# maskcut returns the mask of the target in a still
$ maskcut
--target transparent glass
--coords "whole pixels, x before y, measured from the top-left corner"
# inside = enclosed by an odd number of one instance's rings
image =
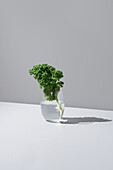
[[[64,102],[63,93],[61,89],[60,92],[58,94],[58,100],[49,101],[43,96],[45,95],[43,95],[41,103],[40,102],[42,114],[46,121],[57,123],[63,122],[67,120],[63,120],[62,117],[64,113],[64,108],[65,104]]]

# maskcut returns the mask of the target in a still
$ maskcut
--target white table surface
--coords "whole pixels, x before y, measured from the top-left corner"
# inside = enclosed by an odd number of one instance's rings
[[[41,113],[40,106],[38,105],[19,104],[0,102],[0,170],[113,170],[113,115],[113,111],[107,111],[86,109],[72,108],[66,107],[64,116],[69,118],[69,124],[64,124],[50,123],[45,121]],[[111,119],[112,121],[106,121]],[[70,118],[75,117],[72,119]]]

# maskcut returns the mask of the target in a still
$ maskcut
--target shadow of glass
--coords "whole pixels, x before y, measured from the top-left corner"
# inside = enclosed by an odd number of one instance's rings
[[[64,117],[61,119],[66,120],[68,120],[66,122],[62,122],[60,123],[67,124],[81,124],[79,123],[85,124],[90,123],[103,122],[109,122],[113,120],[108,119],[93,117]]]

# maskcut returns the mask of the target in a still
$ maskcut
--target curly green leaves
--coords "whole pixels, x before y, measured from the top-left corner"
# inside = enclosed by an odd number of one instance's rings
[[[30,71],[29,69],[29,74],[34,76],[33,77],[39,82],[40,89],[41,88],[43,88],[44,95],[46,98],[46,99],[51,101],[53,100],[57,100],[57,97],[61,87],[63,87],[64,84],[65,83],[59,80],[63,77],[63,75],[62,71],[57,70],[53,67],[47,64],[45,64],[39,65],[41,64],[34,66],[33,67]]]

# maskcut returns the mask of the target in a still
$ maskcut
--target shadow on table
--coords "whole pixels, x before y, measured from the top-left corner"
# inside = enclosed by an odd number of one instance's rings
[[[102,122],[109,122],[113,120],[108,119],[93,117],[77,117],[79,118],[75,117],[70,117],[72,118],[68,117],[64,117],[61,119],[66,120],[68,121],[64,122],[61,123],[65,124],[79,124],[80,123],[85,124],[89,123],[87,124],[91,123]]]

